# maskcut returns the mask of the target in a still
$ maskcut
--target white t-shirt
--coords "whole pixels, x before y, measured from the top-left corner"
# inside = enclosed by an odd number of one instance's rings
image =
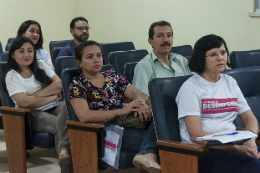
[[[27,95],[31,95],[42,88],[40,84],[41,83],[38,83],[33,75],[29,78],[23,78],[19,73],[14,70],[10,70],[7,74],[5,79],[6,83],[7,90],[9,94],[10,97],[15,94],[20,93],[26,93]],[[50,77],[51,79],[55,74],[56,73],[52,70],[50,68],[43,60],[38,60],[38,66],[45,71],[46,75]],[[16,108],[17,107],[17,103],[13,100],[15,104]]]
[[[44,60],[47,65],[54,71],[54,67],[52,63],[51,59],[48,53],[45,49],[38,49],[36,52],[36,56],[37,60]]]
[[[190,138],[187,129],[184,119],[185,116],[192,115],[197,116],[201,116],[202,125],[202,129],[210,134],[220,132],[231,130],[235,130],[236,128],[233,122],[236,117],[240,114],[250,109],[242,93],[235,80],[230,76],[223,74],[220,75],[220,80],[215,83],[212,83],[206,80],[196,73],[184,83],[180,89],[176,98],[176,102],[178,106],[178,114],[180,133],[182,142],[189,143],[193,143]]]

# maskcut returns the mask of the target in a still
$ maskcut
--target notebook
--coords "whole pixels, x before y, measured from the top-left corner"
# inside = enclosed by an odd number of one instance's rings
[[[218,141],[222,143],[222,144],[232,142],[238,141],[246,139],[255,138],[257,138],[257,134],[254,133],[250,131],[244,130],[242,131],[230,131],[217,133],[209,135],[208,135],[201,137],[197,137],[197,140],[210,141]]]
[[[56,101],[58,102],[53,102],[38,108],[34,108],[30,110],[37,110],[46,111],[52,108],[56,107],[62,103],[64,101]]]

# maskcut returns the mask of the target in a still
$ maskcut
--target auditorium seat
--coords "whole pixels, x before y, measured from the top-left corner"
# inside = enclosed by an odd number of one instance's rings
[[[12,44],[13,43],[8,43],[5,48],[5,51],[9,51]]]
[[[68,102],[68,90],[69,84],[74,77],[80,74],[77,68],[64,69],[61,76],[61,78],[65,95],[65,99],[68,113],[70,119],[67,123],[69,134],[71,150],[74,172],[79,172],[79,169],[84,169],[85,172],[98,172],[98,168],[100,165],[98,161],[98,156],[103,156],[104,142],[104,128],[103,130],[104,125],[100,123],[83,123],[79,122],[77,117],[74,112],[72,106]],[[120,154],[119,165],[119,169],[125,169],[133,167],[132,161],[136,153],[136,152],[129,150],[121,149]],[[140,136],[144,136],[146,130],[141,129],[129,128],[125,128],[124,133],[129,133],[129,132],[138,134]],[[134,139],[136,143],[138,142],[141,146],[141,141]]]
[[[3,51],[2,44],[0,40],[0,55]]]
[[[0,110],[2,114],[3,118],[4,133],[6,143],[6,147],[8,159],[9,172],[26,172],[27,167],[26,166],[26,149],[31,149],[35,147],[46,148],[55,148],[54,135],[49,133],[39,133],[31,132],[30,126],[29,109],[21,108],[15,108],[13,102],[9,96],[8,93],[3,90],[2,83],[3,72],[6,67],[7,62],[0,62],[0,89],[1,101],[3,106],[0,106]]]
[[[240,68],[256,66],[260,66],[260,48],[259,50],[243,51],[234,51],[230,53],[230,58],[231,68]]]
[[[62,40],[58,41],[51,41],[49,44],[50,53],[51,53],[54,47],[64,47],[67,43],[71,41],[72,40]]]
[[[124,67],[125,72],[124,73],[127,80],[128,80],[131,84],[133,79],[134,73],[134,69],[136,65],[138,62],[132,62],[130,63],[126,63]]]
[[[63,47],[55,47],[52,49],[51,56],[52,62],[55,66],[55,61],[58,56],[59,53],[62,48]]]
[[[179,54],[185,57],[186,57],[189,61],[191,57],[193,52],[193,49],[191,45],[184,45],[180,46],[172,47],[171,52],[174,53]]]
[[[12,44],[15,38],[9,38],[7,43],[11,43]]]
[[[8,61],[8,59],[9,51],[5,51],[5,52],[0,53],[0,62]]]
[[[109,60],[109,53],[115,51],[120,51],[135,50],[135,48],[133,42],[117,42],[115,43],[101,43],[100,45],[103,50],[105,55],[108,60]]]
[[[110,65],[111,63],[114,67],[116,72],[122,74],[120,75],[124,75],[124,65],[129,62],[138,62],[148,54],[148,51],[143,49],[141,50],[136,50],[122,51],[118,51],[110,52],[109,55]]]
[[[186,144],[181,142],[180,135],[178,116],[178,110],[177,105],[175,99],[179,90],[182,85],[191,75],[185,76],[166,78],[159,78],[151,79],[148,85],[151,101],[154,120],[157,138],[157,144],[159,151],[161,168],[161,172],[180,172],[198,173],[198,157],[206,153],[208,149],[204,145],[192,144]]]
[[[260,122],[260,79],[259,81],[260,73],[260,66],[256,66],[254,67],[241,68],[233,69],[228,71],[224,71],[223,73],[231,76],[236,80],[238,85],[244,96],[249,106],[256,117],[258,121],[259,124]],[[238,116],[235,120],[235,123],[237,127],[245,127],[242,121]]]

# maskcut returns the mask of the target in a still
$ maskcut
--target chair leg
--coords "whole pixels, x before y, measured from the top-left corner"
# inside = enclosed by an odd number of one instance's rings
[[[164,173],[172,173],[170,172],[179,173],[198,173],[198,156],[189,155],[171,152],[169,151],[159,150],[161,167],[161,172]]]
[[[25,130],[24,117],[15,115],[3,114],[2,113],[3,118],[4,132],[6,144],[9,170],[10,173],[25,173],[27,172],[26,165],[26,156],[25,135]]]
[[[73,165],[73,169],[75,173],[86,173],[84,172],[98,173],[98,158],[97,137],[97,133],[95,132],[91,132],[80,130],[68,129],[69,135],[71,152]]]

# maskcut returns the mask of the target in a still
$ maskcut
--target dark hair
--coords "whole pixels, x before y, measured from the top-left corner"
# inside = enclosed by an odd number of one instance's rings
[[[199,39],[196,43],[194,47],[194,51],[188,64],[189,67],[191,71],[196,72],[200,74],[204,72],[205,68],[205,60],[206,56],[205,53],[209,50],[213,49],[214,48],[218,48],[222,46],[222,44],[223,44],[226,50],[228,58],[227,63],[228,67],[229,65],[229,51],[225,41],[224,40],[224,39],[219,36],[212,34],[211,35],[207,35]]]
[[[37,63],[36,54],[36,50],[34,45],[31,39],[24,36],[20,36],[15,39],[12,44],[9,51],[7,66],[4,72],[3,77],[3,87],[6,92],[7,92],[7,90],[5,80],[6,74],[12,69],[19,73],[19,72],[23,71],[12,56],[14,55],[14,52],[22,47],[24,43],[30,43],[33,47],[34,52],[34,56],[32,64],[29,65],[29,67],[33,73],[35,77],[36,81],[40,83],[43,88],[53,82],[52,81],[51,78],[46,75],[45,71],[39,68]]]
[[[81,61],[82,61],[83,52],[85,47],[93,45],[97,45],[100,49],[101,50],[102,50],[100,44],[98,42],[91,40],[87,41],[86,41],[80,44],[75,50],[75,54],[76,60]],[[82,74],[82,70],[79,66],[79,70]]]
[[[19,28],[17,33],[17,37],[23,36],[23,35],[30,26],[30,25],[34,24],[38,25],[40,33],[40,36],[38,41],[35,46],[36,50],[42,48],[43,42],[43,37],[40,24],[37,22],[33,20],[28,20],[24,22],[23,22]]]
[[[73,29],[74,29],[75,25],[76,22],[79,21],[86,21],[84,22],[88,23],[87,19],[86,19],[83,17],[77,17],[73,19],[70,24],[70,28]]]
[[[157,22],[152,23],[149,29],[149,38],[152,39],[153,39],[154,32],[154,28],[157,26],[165,26],[166,25],[170,27],[172,32],[173,35],[173,33],[170,23],[166,21],[162,20]]]

